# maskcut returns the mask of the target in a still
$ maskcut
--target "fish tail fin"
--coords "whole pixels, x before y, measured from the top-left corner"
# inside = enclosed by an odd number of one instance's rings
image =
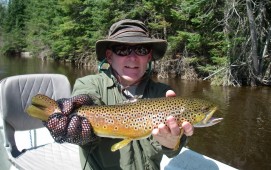
[[[59,108],[57,103],[56,101],[52,99],[47,96],[40,94],[38,94],[32,98],[32,102],[30,106],[27,107],[26,112],[31,116],[39,119],[43,121],[47,121],[49,117],[51,114],[61,112],[60,108]]]

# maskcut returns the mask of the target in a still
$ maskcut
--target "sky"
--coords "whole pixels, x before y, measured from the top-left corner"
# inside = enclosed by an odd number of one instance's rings
[[[5,4],[7,4],[9,0],[0,0],[0,3]]]

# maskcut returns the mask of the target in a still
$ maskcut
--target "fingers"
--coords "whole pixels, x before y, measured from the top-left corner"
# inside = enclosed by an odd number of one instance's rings
[[[86,94],[83,94],[79,95],[72,97],[72,103],[73,103],[75,108],[77,108],[83,105],[94,105],[94,103],[90,96]]]
[[[47,128],[57,137],[62,135],[66,130],[66,126],[68,122],[68,118],[65,116],[59,114],[55,114],[55,116],[50,119],[49,120],[46,124]]]
[[[60,108],[62,113],[66,115],[68,115],[72,112],[74,105],[73,107],[72,99],[68,98],[64,98],[57,100],[58,105]]]
[[[161,136],[169,134],[175,136],[179,136],[181,131],[179,126],[177,122],[173,116],[170,116],[167,118],[166,125],[162,123],[158,125],[159,126],[155,129],[154,129],[152,133],[156,135],[160,135]],[[184,131],[187,130],[187,134],[189,131],[189,134],[191,130],[189,125],[191,124],[187,122],[185,122],[189,124],[184,124],[185,128],[184,126]]]
[[[83,95],[78,95],[71,98],[66,98],[58,99],[57,101],[58,105],[60,108],[62,113],[66,115],[68,115],[70,114],[76,109],[83,105],[94,105],[94,103],[92,99],[88,95],[82,94]]]
[[[160,135],[170,134],[174,136],[176,136],[180,135],[181,131],[180,127],[179,127],[177,122],[173,116],[169,116],[167,119],[166,125],[164,124],[159,124],[157,128],[153,130],[153,132],[152,133],[156,135]],[[182,123],[182,127],[181,127],[183,130],[185,135],[188,136],[192,136],[194,132],[194,128],[190,123],[185,121],[185,122]]]
[[[77,116],[73,116],[70,121],[68,125],[67,132],[67,136],[74,136],[78,135],[78,134],[81,130],[82,129],[81,126],[81,122],[79,117]]]
[[[167,119],[166,124],[159,124],[157,128],[155,128],[152,132],[153,137],[162,145],[168,148],[174,149],[179,144],[180,138],[180,128],[179,128],[177,123],[174,117],[170,116]]]
[[[180,139],[183,134],[187,135],[185,136],[189,136],[193,135],[194,128],[193,127],[189,122],[183,122],[182,125],[181,130],[177,122],[173,116],[169,116],[167,119],[166,124],[159,124],[157,128],[153,129],[152,134],[155,139],[162,145],[168,148],[175,149],[179,147]]]
[[[92,132],[91,130],[91,126],[87,119],[78,117],[79,116],[73,116],[70,121],[70,122],[68,126],[67,132],[67,136],[75,136],[81,134],[83,138],[85,137],[89,137]]]
[[[83,119],[82,122],[82,136],[83,138],[91,136],[92,131],[91,130],[92,128],[90,124],[87,119]]]
[[[56,114],[51,115],[48,120],[47,122],[43,122],[45,126],[46,127],[47,127],[55,141],[59,143],[67,142],[82,145],[94,140],[98,139],[96,135],[94,133],[91,125],[86,118],[75,115],[68,117],[63,114],[58,113],[54,113]]]
[[[184,122],[182,123],[182,127],[184,130],[184,134],[187,136],[192,136],[194,132],[194,127],[188,122]]]
[[[156,133],[154,134],[162,136],[165,135],[170,134],[176,136],[178,136],[180,132],[180,128],[179,128],[177,123],[174,117],[173,116],[169,116],[167,119],[166,125],[162,123],[158,125],[159,126],[155,129],[154,129],[153,133]]]
[[[177,122],[175,121],[174,117],[170,116],[167,119],[167,125],[171,134],[174,135],[179,135],[181,131],[179,127],[178,126]],[[182,125],[183,133],[187,136],[192,136],[194,131],[194,127],[188,122],[183,122]],[[176,95],[176,93],[172,90],[168,90],[166,93],[166,97],[175,97]],[[166,132],[165,130],[160,130],[161,132],[165,131]],[[165,128],[164,126],[163,128]],[[159,127],[158,128],[159,130]]]
[[[175,136],[178,136],[180,133],[180,129],[177,123],[177,122],[173,116],[169,116],[167,119],[166,123],[168,127],[171,134]]]
[[[172,90],[168,90],[166,93],[166,97],[175,97],[176,95],[176,93]]]

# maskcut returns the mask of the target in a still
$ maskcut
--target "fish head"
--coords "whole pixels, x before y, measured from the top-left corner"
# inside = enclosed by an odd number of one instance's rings
[[[211,107],[207,107],[203,109],[200,112],[196,113],[195,118],[195,123],[192,125],[195,127],[207,127],[212,126],[222,121],[224,119],[222,118],[218,118],[212,117],[215,112],[217,111],[217,107],[213,106]]]

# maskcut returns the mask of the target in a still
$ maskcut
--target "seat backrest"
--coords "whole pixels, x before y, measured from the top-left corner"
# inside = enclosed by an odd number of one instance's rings
[[[56,99],[70,97],[71,91],[70,84],[66,76],[58,74],[28,74],[26,75],[22,75],[14,76],[3,79],[0,83],[0,111],[2,114],[3,119],[4,139],[4,144],[8,151],[11,156],[16,157],[21,154],[16,145],[15,136],[15,131],[22,131],[35,129],[43,127],[42,121],[31,117],[25,112],[26,107],[30,105],[32,97],[38,94],[43,94],[56,100]]]

